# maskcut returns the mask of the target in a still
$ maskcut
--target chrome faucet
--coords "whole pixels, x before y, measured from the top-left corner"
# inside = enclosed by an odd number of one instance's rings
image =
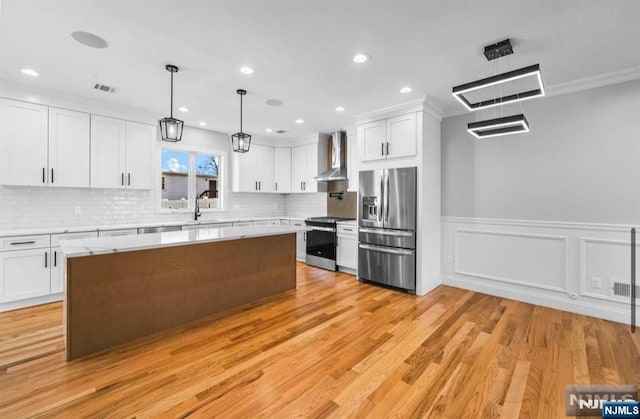
[[[194,220],[197,221],[202,214],[201,214],[198,201],[199,197],[197,196],[196,195],[195,201],[195,205]]]

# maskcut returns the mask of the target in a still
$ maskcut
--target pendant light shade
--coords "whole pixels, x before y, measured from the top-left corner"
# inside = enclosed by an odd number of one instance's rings
[[[173,74],[178,72],[178,67],[174,65],[166,65],[165,69],[171,73],[171,93],[170,116],[164,118],[159,121],[160,125],[161,135],[163,141],[172,142],[177,142],[181,141],[184,122],[173,117]]]
[[[251,139],[251,135],[243,132],[242,127],[243,107],[242,109],[243,101],[242,97],[247,94],[246,90],[238,89],[236,94],[240,95],[240,131],[236,133],[232,134],[231,138],[232,142],[232,147],[234,152],[245,153],[249,151],[250,147]]]

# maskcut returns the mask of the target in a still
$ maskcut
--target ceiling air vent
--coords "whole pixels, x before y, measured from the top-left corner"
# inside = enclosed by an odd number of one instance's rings
[[[116,89],[117,88],[98,83],[95,83],[94,85],[94,89],[97,90],[104,92],[110,93],[114,93],[116,90]]]
[[[286,133],[288,131],[282,130],[276,130],[275,133],[282,134]]]

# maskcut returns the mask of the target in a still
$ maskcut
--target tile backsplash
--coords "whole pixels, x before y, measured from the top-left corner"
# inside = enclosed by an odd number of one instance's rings
[[[68,226],[99,226],[106,225],[191,220],[192,213],[181,213],[159,212],[155,191],[118,190],[108,189],[40,188],[0,187],[0,230]],[[303,216],[322,215],[326,212],[326,194],[308,194],[288,195],[272,194],[228,193],[225,198],[225,211],[204,212],[202,220],[235,217]]]

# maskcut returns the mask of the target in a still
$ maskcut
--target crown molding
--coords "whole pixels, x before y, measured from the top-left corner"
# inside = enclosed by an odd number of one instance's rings
[[[443,116],[443,110],[429,99],[425,97],[420,99],[371,111],[353,116],[359,125],[360,124],[387,118],[393,116],[413,112],[424,112],[441,121]]]
[[[634,80],[640,79],[640,67],[633,67],[625,69],[604,73],[584,78],[552,85],[546,87],[546,96],[553,96],[571,93],[594,88],[607,86]]]

